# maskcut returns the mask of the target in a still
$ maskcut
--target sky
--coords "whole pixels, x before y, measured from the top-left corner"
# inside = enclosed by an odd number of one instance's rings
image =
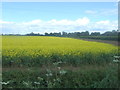
[[[116,1],[116,3],[114,2],[3,2],[2,5],[2,19],[0,19],[0,28],[2,28],[2,33],[5,34],[24,34],[32,32],[37,33],[42,33],[42,34],[46,32],[50,33],[51,32],[63,32],[61,31],[70,32],[80,32],[84,31],[95,32],[101,32],[101,33],[106,31],[117,30],[118,26],[118,6]]]

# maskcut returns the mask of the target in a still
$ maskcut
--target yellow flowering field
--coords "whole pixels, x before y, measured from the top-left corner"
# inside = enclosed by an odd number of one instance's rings
[[[2,36],[2,49],[3,63],[5,64],[12,60],[12,61],[16,62],[18,59],[20,64],[21,63],[25,61],[29,61],[27,62],[28,64],[30,60],[32,62],[37,62],[34,60],[49,60],[47,59],[51,60],[55,59],[64,60],[68,61],[68,59],[76,60],[77,58],[77,61],[84,60],[94,59],[95,60],[104,59],[108,57],[108,59],[112,57],[117,54],[117,47],[109,44],[96,42],[86,41],[78,39],[69,38],[59,37],[39,36]]]

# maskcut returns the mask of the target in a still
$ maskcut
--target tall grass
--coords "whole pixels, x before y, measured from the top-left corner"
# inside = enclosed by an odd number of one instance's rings
[[[117,66],[115,65],[105,65],[104,67],[100,66],[91,66],[87,65],[89,66],[82,66],[74,70],[69,69],[61,68],[61,70],[57,70],[51,69],[43,70],[39,68],[28,68],[12,70],[12,69],[4,71],[3,74],[3,84],[2,82],[3,88],[117,88],[119,87],[118,82],[119,82],[118,79]]]

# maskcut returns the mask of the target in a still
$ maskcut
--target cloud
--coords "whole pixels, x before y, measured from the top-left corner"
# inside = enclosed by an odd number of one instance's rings
[[[68,19],[59,20],[53,19],[48,21],[38,20],[40,19],[27,22],[12,22],[4,21],[0,21],[0,24],[2,24],[2,27],[1,26],[0,29],[2,28],[2,32],[4,34],[6,33],[7,34],[11,33],[16,34],[24,34],[32,32],[37,33],[42,33],[42,34],[46,32],[50,33],[51,32],[60,32],[64,31],[69,32],[74,32],[89,31],[98,31],[102,32],[111,30],[115,29],[116,31],[118,24],[118,22],[116,21],[112,21],[108,20],[93,22],[88,18],[86,17],[82,17],[84,18],[79,18],[75,20],[66,20]]]
[[[27,22],[23,22],[23,24],[28,25],[32,25],[36,24],[34,25],[44,22],[41,20],[32,20],[34,21]]]
[[[86,17],[85,17],[81,19],[77,19],[76,22],[78,25],[86,25],[91,21]]]
[[[85,13],[90,14],[94,14],[98,12],[96,11],[90,10],[86,10]]]
[[[110,23],[110,21],[108,20],[104,20],[106,21],[100,21],[95,23],[98,24],[109,25]]]
[[[100,15],[107,15],[105,16],[110,15],[118,15],[118,9],[106,9],[99,11]]]
[[[54,19],[47,22],[47,24],[54,25],[87,25],[88,24],[90,20],[86,17],[82,17],[84,18],[78,18],[78,19],[74,21],[65,19],[58,21]]]
[[[115,21],[103,20],[104,21],[99,21],[94,23],[93,25],[92,23],[90,27],[88,27],[92,30],[90,31],[96,31],[103,32],[107,31],[116,30],[118,29],[118,24],[117,20]]]
[[[100,16],[102,15],[103,17],[103,15],[106,16],[114,15],[118,15],[118,9],[116,8],[114,9],[102,9],[95,11],[97,10],[86,10],[85,13],[87,14]]]
[[[0,20],[0,24],[11,24],[15,22],[11,22],[5,21]]]

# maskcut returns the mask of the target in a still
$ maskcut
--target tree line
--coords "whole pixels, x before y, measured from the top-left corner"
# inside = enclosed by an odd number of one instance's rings
[[[118,36],[120,34],[118,30],[113,30],[111,31],[107,31],[101,34],[100,32],[93,32],[89,33],[89,31],[81,32],[75,32],[69,33],[62,31],[64,32],[60,32],[56,33],[58,32],[54,32],[52,33],[53,32],[49,33],[45,32],[44,34],[36,33],[32,32],[28,34],[22,35],[25,36],[52,36],[65,37],[75,37],[79,36],[77,37],[82,36]],[[22,34],[1,34],[4,35],[14,35],[19,36]]]
[[[78,38],[93,39],[107,40],[111,40],[120,41],[120,37],[119,39],[120,35],[120,32],[117,30],[113,30],[111,31],[107,31],[101,34],[100,32],[92,32],[90,33],[89,31],[79,32],[73,32],[69,33],[62,31],[64,32],[60,32],[56,33],[58,32],[51,33],[53,32],[49,33],[45,32],[44,34],[36,33],[32,32],[24,35],[18,34],[3,34],[1,35],[14,36],[50,36],[63,37],[67,37]]]
[[[51,32],[52,33],[47,33],[47,32],[43,34],[41,34],[37,33],[37,34],[32,32],[28,34],[25,35],[28,36],[52,36],[65,37],[73,37],[86,36],[118,36],[119,33],[118,30],[114,30],[110,31],[107,31],[101,34],[100,32],[93,32],[89,33],[89,31],[81,32],[74,32],[70,33],[64,32],[57,32],[59,33],[55,32],[53,33]]]

